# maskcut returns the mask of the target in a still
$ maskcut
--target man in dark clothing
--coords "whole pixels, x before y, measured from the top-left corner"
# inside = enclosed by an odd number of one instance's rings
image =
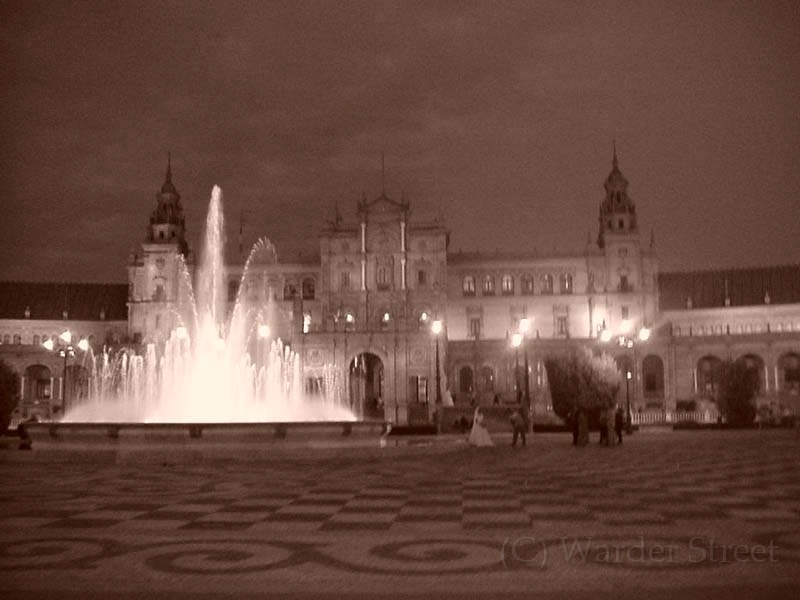
[[[623,413],[622,409],[619,405],[615,412],[615,418],[614,422],[615,432],[617,436],[618,442],[620,445],[623,440],[622,436],[623,426]]]
[[[521,437],[522,446],[526,446],[526,435],[529,425],[527,411],[521,407],[519,409],[515,410],[511,417],[511,422],[513,434],[512,443],[512,447],[516,445],[518,437]]]

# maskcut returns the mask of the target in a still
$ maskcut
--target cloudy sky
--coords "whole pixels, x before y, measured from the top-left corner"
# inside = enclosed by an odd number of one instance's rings
[[[597,212],[616,139],[621,169],[629,180],[645,241],[653,228],[662,267],[665,271],[794,263],[800,259],[800,5],[792,0],[725,2],[665,1],[392,2],[60,1],[0,0],[0,83],[2,87],[0,153],[0,279],[98,281],[125,281],[127,253],[141,242],[171,151],[173,176],[186,210],[190,242],[196,249],[212,185],[222,186],[230,236],[235,238],[242,218],[246,241],[269,236],[284,259],[314,251],[318,233],[338,203],[345,218],[354,219],[357,200],[381,193],[381,154],[385,155],[385,189],[390,196],[406,195],[418,220],[442,214],[451,233],[451,250],[569,252],[597,235]]]

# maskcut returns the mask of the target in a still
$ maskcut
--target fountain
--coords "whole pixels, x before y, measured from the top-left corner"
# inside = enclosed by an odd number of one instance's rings
[[[271,337],[276,311],[271,301],[272,293],[267,290],[266,299],[253,301],[247,293],[264,273],[258,266],[275,262],[274,246],[266,240],[260,240],[253,247],[245,264],[235,303],[228,316],[223,256],[224,236],[221,190],[215,186],[210,199],[201,258],[193,287],[187,266],[182,262],[181,289],[175,307],[178,325],[162,345],[149,344],[143,356],[126,349],[112,354],[106,351],[89,358],[91,377],[88,397],[68,410],[62,421],[68,423],[242,423],[349,422],[357,420],[346,401],[342,384],[331,365],[322,368],[322,389],[313,394],[304,392],[300,357],[279,339]]]

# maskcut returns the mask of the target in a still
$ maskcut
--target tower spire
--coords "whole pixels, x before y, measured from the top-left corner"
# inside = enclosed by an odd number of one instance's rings
[[[618,168],[618,161],[616,147],[616,142],[615,138],[612,139],[613,149],[613,153],[612,164],[613,168]]]
[[[171,183],[171,153],[172,152],[168,151],[168,161],[166,175],[166,182]]]

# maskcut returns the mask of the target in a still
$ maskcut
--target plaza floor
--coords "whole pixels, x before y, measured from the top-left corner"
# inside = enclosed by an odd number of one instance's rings
[[[524,448],[510,448],[510,436],[495,436],[495,448],[469,448],[459,436],[411,440],[381,448],[377,441],[319,447],[272,447],[266,458],[207,453],[192,462],[167,452],[156,462],[95,460],[86,450],[56,457],[44,450],[25,452],[10,448],[0,451],[0,598],[340,598],[351,597],[434,598],[502,597],[537,598],[699,598],[800,597],[800,438],[790,430],[639,433],[626,437],[623,446],[573,448],[569,434],[536,434]]]

